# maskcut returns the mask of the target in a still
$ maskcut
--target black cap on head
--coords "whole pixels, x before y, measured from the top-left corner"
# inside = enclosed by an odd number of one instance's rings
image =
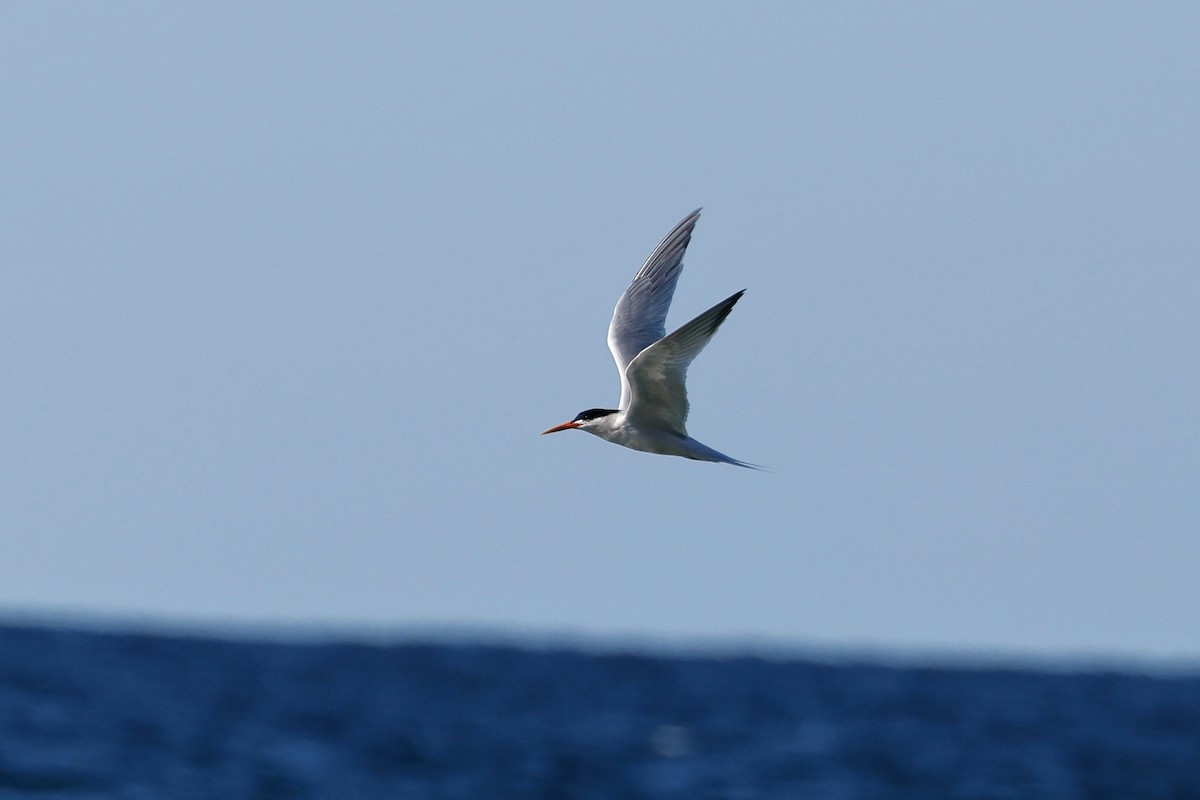
[[[593,408],[581,412],[572,420],[576,422],[586,421],[609,415],[618,413],[618,410],[612,409],[607,409]]]

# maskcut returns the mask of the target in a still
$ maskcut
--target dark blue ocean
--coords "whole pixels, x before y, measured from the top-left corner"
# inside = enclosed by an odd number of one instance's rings
[[[1132,800],[1200,798],[1200,676],[1170,677],[1099,671],[1073,673],[1006,669],[912,667],[743,657],[692,657],[456,643],[299,644],[0,626],[0,798],[337,798],[595,798],[802,798],[810,800],[873,798],[1105,798]]]

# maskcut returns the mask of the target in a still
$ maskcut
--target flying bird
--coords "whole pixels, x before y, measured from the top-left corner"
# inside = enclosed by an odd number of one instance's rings
[[[649,256],[618,301],[608,330],[608,343],[621,377],[621,391],[618,409],[592,408],[579,413],[574,419],[543,431],[542,435],[570,429],[583,430],[611,442],[636,450],[753,468],[758,467],[725,455],[688,436],[685,425],[689,410],[685,380],[688,367],[706,345],[746,290],[739,291],[690,321],[669,335],[665,335],[665,320],[682,267],[682,260],[701,210],[697,209],[675,226]]]

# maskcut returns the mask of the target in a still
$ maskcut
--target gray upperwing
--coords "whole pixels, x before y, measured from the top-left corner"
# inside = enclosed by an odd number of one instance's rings
[[[630,417],[642,422],[686,435],[686,421],[689,409],[686,387],[686,376],[689,365],[707,344],[745,291],[741,290],[714,306],[637,355],[625,370],[626,379],[631,391],[630,403],[625,410]]]
[[[700,213],[698,208],[675,226],[659,244],[639,270],[616,304],[608,333],[608,344],[621,376],[622,388],[619,409],[626,409],[631,399],[631,391],[626,375],[627,368],[639,353],[665,336],[665,320],[682,267],[682,260]]]

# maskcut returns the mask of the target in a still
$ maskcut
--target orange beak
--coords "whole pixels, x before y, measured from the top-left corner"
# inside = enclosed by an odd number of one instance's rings
[[[542,432],[542,435],[579,427],[578,423],[573,420],[552,427]]]

